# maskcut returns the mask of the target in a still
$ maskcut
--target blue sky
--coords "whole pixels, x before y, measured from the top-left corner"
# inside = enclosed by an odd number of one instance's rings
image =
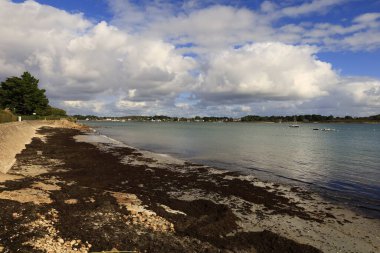
[[[195,0],[180,1],[74,0],[28,0],[2,0],[0,40],[0,78],[27,69],[37,74],[55,105],[63,107],[71,113],[85,113],[121,115],[130,114],[214,115],[238,116],[248,114],[258,114],[262,115],[304,113],[370,115],[380,111],[380,0],[297,0],[275,1],[243,0],[239,1]],[[13,31],[21,31],[15,36],[8,36]],[[47,45],[41,45],[38,39],[45,41]]]
[[[101,0],[63,0],[65,1],[59,0],[38,0],[37,2],[45,5],[49,5],[57,8],[65,10],[72,13],[83,13],[87,18],[92,19],[98,21],[104,20],[108,21],[112,18],[112,14],[109,10],[107,1]],[[16,0],[12,2],[21,3],[26,0]]]

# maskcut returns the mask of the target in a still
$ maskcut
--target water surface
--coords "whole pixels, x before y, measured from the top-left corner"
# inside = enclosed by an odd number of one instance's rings
[[[287,124],[235,123],[204,123],[154,122],[85,122],[89,126],[96,127],[100,133],[138,148],[155,152],[169,154],[175,157],[243,173],[252,173],[262,179],[282,182],[305,186],[317,191],[330,198],[358,208],[372,216],[380,218],[380,124],[302,124],[300,128],[289,128]],[[314,131],[313,128],[332,128],[337,131]]]

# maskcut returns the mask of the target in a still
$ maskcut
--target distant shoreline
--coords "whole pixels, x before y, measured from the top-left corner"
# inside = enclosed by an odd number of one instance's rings
[[[158,122],[169,123],[255,123],[276,124],[292,124],[295,122],[293,121],[278,122],[268,121],[246,121],[248,122],[240,121],[188,121],[162,121],[140,120],[93,120],[89,120],[87,121],[98,122],[155,122],[160,123]],[[380,124],[380,121],[327,121],[323,122],[297,122],[297,124],[350,124]],[[86,122],[86,120],[78,120],[81,122]]]

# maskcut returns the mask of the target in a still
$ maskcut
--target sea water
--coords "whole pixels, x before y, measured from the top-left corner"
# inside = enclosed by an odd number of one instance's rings
[[[288,124],[250,123],[144,122],[98,122],[83,122],[95,128],[98,132],[137,148],[160,153],[169,154],[175,157],[233,171],[239,171],[243,173],[253,174],[262,179],[302,186],[317,191],[324,196],[357,208],[373,217],[380,218],[380,124],[303,124],[298,128],[290,128]],[[327,127],[336,131],[316,131],[315,128],[322,129]]]

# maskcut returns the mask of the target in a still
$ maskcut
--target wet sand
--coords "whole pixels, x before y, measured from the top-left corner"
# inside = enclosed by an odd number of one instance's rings
[[[2,208],[0,212],[0,252],[91,252],[107,250],[118,250],[142,252],[378,252],[380,247],[380,220],[365,218],[345,208],[328,203],[318,196],[303,189],[260,181],[256,178],[182,161],[151,153],[140,151],[109,139],[76,129],[43,127],[38,130],[38,134],[16,158],[16,162],[5,178],[0,176],[0,200]]]

